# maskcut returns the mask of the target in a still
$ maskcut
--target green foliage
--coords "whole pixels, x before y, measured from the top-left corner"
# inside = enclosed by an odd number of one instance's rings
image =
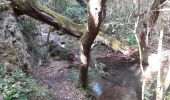
[[[86,11],[86,7],[83,7],[79,5],[68,5],[68,6],[65,12],[64,13],[65,15],[73,21],[79,24],[85,25],[87,22],[85,11]]]
[[[85,25],[87,22],[86,15],[85,11],[87,10],[86,7],[86,5],[82,6],[75,2],[64,0],[53,0],[57,5],[58,6],[63,10],[63,14],[67,17],[71,19],[73,21],[79,24]]]
[[[104,76],[108,75],[108,73],[102,70],[96,70],[92,68],[89,68],[88,72],[89,82],[90,83],[95,80],[97,80]],[[78,81],[79,75],[79,71],[73,71],[67,74],[67,75],[71,80]]]
[[[114,0],[114,4],[113,1],[107,1],[106,12],[106,18],[104,19],[104,23],[105,23],[102,28],[103,28],[102,30],[106,31],[104,32],[111,35],[115,38],[126,44],[129,43],[127,44],[134,46],[132,45],[136,45],[135,39],[133,34],[132,33],[134,29],[134,24],[135,26],[134,21],[135,23],[136,19],[131,19],[130,14],[132,14],[133,8],[132,1],[129,1],[125,0],[127,1]],[[135,8],[134,11],[136,10]]]
[[[70,79],[76,81],[77,83],[78,81],[77,86],[78,89],[86,91],[86,96],[88,99],[89,100],[94,100],[94,93],[92,89],[91,83],[95,81],[100,79],[102,77],[108,75],[108,73],[100,69],[96,70],[96,69],[89,68],[88,73],[88,85],[86,89],[84,90],[81,86],[78,80],[79,76],[79,72],[77,71],[73,71],[67,74],[67,75]]]
[[[128,36],[127,40],[130,45],[132,46],[136,45],[136,39],[133,33],[132,35],[128,35]]]
[[[25,73],[21,70],[12,70],[7,64],[3,64],[1,65],[0,66],[0,76],[2,79],[0,83],[0,89],[2,92],[2,94],[5,100],[15,100],[13,99],[20,100],[27,100],[31,98],[32,97],[37,98],[35,97],[41,98],[45,98],[49,100],[50,99],[49,94],[50,93],[44,90],[46,89],[42,89],[36,85],[35,86],[36,82],[34,80],[27,78]]]
[[[105,32],[106,33],[111,35],[115,38],[126,44],[128,43],[129,45],[134,46],[136,45],[136,39],[134,35],[134,34],[131,33],[133,32],[128,30],[128,29],[133,27],[133,26],[129,24],[125,24],[123,21],[123,19],[115,20],[117,19],[109,19],[113,21],[109,22],[106,22],[104,25],[103,29]]]
[[[156,81],[151,80],[150,83],[145,87],[147,87],[144,93],[144,100],[152,100],[153,97],[156,92],[156,88],[155,90],[156,86],[155,83],[156,85]]]
[[[67,75],[67,77],[71,79],[71,80],[78,81],[79,76],[79,72],[77,71],[71,71],[73,72],[69,72]]]
[[[85,96],[89,99],[87,100],[94,100],[94,96],[95,94],[92,89],[92,84],[91,86],[92,82],[93,82],[100,79],[102,76],[108,75],[109,74],[101,70],[98,71],[94,69],[90,68],[89,67],[88,74],[88,83],[89,83],[86,89],[83,89],[80,84],[78,80],[79,76],[79,72],[78,71],[74,71],[67,74],[69,75],[67,75],[70,79],[75,81],[79,83],[77,83],[77,88],[82,91],[85,91],[86,92]]]
[[[170,100],[170,91],[168,91],[167,96],[166,94],[165,100]]]
[[[29,87],[30,84],[28,83],[25,73],[24,74],[21,70],[15,71],[13,71],[10,67],[9,69],[8,65],[1,65],[0,68],[0,75],[3,79],[1,83],[0,84],[0,88],[2,92],[2,96],[3,95],[5,100],[11,100],[15,99],[22,100],[26,100],[32,95],[32,91],[34,91],[30,88]]]
[[[98,80],[102,77],[108,75],[108,73],[102,70],[97,70],[90,68],[88,73],[89,77],[89,82],[91,82],[95,80]]]
[[[66,9],[68,4],[67,0],[53,0],[60,8],[65,9]]]
[[[85,95],[88,99],[89,100],[95,100],[95,94],[92,89],[92,86],[88,86],[88,88],[86,90],[86,95]]]
[[[33,79],[29,79],[30,88],[32,89],[34,93],[33,96],[35,100],[38,100],[36,99],[41,100],[52,100],[52,95],[50,90],[48,89],[46,88],[48,87],[42,86],[37,82],[37,81]]]
[[[48,51],[48,47],[46,46],[41,47],[40,43],[43,41],[39,41],[37,38],[37,35],[40,35],[40,32],[38,32],[42,30],[38,30],[36,26],[36,24],[40,23],[39,22],[35,20],[28,18],[30,17],[22,16],[24,17],[20,17],[21,28],[23,35],[24,39],[26,42],[25,46],[26,45],[27,45],[26,47],[28,48],[28,52],[33,59],[36,60],[40,60],[40,59],[42,60],[42,64],[45,65],[49,64],[48,63],[48,57],[47,55]]]

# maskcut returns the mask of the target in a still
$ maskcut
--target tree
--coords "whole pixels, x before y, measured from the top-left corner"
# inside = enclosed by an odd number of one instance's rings
[[[139,51],[140,53],[139,52],[140,56],[140,65],[142,72],[143,76],[144,74],[144,69],[142,68],[146,68],[148,65],[148,46],[147,48],[148,44],[148,36],[149,34],[152,30],[155,24],[156,23],[159,16],[160,11],[159,10],[163,7],[164,3],[167,0],[155,0],[151,7],[149,13],[148,11],[147,15],[145,15],[146,17],[143,22],[143,24],[142,22],[143,27],[142,31],[137,31],[138,35],[137,33],[138,37],[137,37],[139,41],[138,42]],[[145,80],[144,78],[142,89],[142,94],[141,99],[143,100],[144,98],[144,92]],[[160,91],[158,92],[157,90],[158,94],[157,92],[157,98],[158,100],[162,100]],[[138,12],[140,15],[140,0],[138,0],[139,11]],[[161,87],[160,85],[159,87]]]
[[[71,21],[60,14],[44,6],[39,3],[38,3],[34,0],[11,0],[13,9],[14,9],[16,15],[21,15],[25,14],[33,18],[48,24],[56,28],[57,29],[64,29],[62,30],[67,31],[63,33],[65,33],[71,35],[72,35],[79,38],[87,31],[85,27],[82,26]],[[129,52],[129,48],[128,46],[123,44],[119,41],[113,38],[112,38],[106,34],[102,33],[104,32],[99,31],[99,33],[97,37],[101,42],[114,49],[115,50],[120,52],[124,54],[128,54],[126,53]]]
[[[34,0],[11,0],[12,2],[12,6],[14,10],[16,15],[21,15],[25,14],[50,25],[56,27],[54,28],[58,29],[62,28],[65,32],[66,31],[65,33],[72,35],[79,38],[82,37],[81,40],[81,60],[83,64],[82,64],[80,72],[80,76],[79,80],[84,88],[86,87],[87,83],[87,75],[88,67],[90,59],[90,51],[91,45],[96,37],[104,43],[113,48],[125,54],[127,53],[127,46],[126,46],[122,44],[118,41],[109,37],[105,34],[103,32],[99,31],[99,27],[101,22],[101,17],[101,13],[100,13],[103,8],[104,2],[107,0],[90,0],[89,4],[88,19],[88,30],[87,30],[83,27],[69,20],[63,16],[58,13],[51,10],[38,3]],[[150,33],[156,22],[158,18],[160,12],[159,11],[163,6],[163,5],[166,0],[154,0],[154,2],[151,8],[150,7],[150,12],[148,12],[145,19],[142,24],[143,25],[143,29],[137,31],[139,40],[139,45],[141,48],[142,61],[142,65],[146,66],[148,64],[148,60],[147,41],[147,37],[149,33]],[[99,16],[95,17],[93,16],[96,16],[92,14],[95,12],[91,12],[91,7],[95,8],[95,6],[100,6],[100,9],[95,9],[97,11],[101,11],[96,13]],[[77,0],[80,4],[84,3],[83,0]],[[95,2],[94,6],[90,6],[91,2]],[[97,3],[98,5],[95,4]]]
[[[87,32],[85,32],[81,38],[80,48],[81,60],[82,64],[80,70],[80,74],[79,79],[80,85],[84,88],[88,87],[87,86],[88,74],[88,68],[90,60],[90,52],[91,46],[99,31],[100,26],[102,18],[102,11],[106,0],[91,0],[89,1],[88,14],[88,21]]]
[[[142,64],[145,65],[143,66],[148,65],[148,53],[147,48],[148,40],[147,38],[149,33],[150,33],[154,26],[159,16],[160,11],[159,10],[163,7],[163,3],[167,0],[155,0],[151,7],[149,12],[147,14],[145,19],[142,24],[143,24],[143,30],[141,31],[136,32],[138,33],[139,43],[141,48],[142,60]]]

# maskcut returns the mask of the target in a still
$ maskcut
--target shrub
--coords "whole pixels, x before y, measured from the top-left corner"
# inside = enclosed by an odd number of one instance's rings
[[[37,98],[41,100],[42,100],[42,98],[48,99],[48,100],[52,99],[50,97],[50,91],[49,93],[48,89],[40,87],[36,81],[25,76],[27,75],[21,70],[12,70],[12,68],[6,64],[2,64],[1,66],[0,64],[0,76],[2,79],[0,82],[0,89],[4,98],[4,100],[15,100],[13,99],[22,100],[26,100],[31,99],[33,98],[37,100]]]

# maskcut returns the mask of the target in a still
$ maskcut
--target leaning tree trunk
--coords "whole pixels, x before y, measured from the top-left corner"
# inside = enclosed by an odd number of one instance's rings
[[[64,30],[65,32],[64,33],[72,35],[77,37],[81,37],[83,33],[85,33],[87,31],[86,28],[69,20],[60,14],[44,6],[39,3],[35,2],[35,0],[11,0],[12,2],[12,6],[16,14],[19,15],[25,14],[33,18],[48,24],[56,28],[56,29],[60,29],[60,28]],[[129,47],[123,44],[119,41],[113,38],[112,38],[106,34],[100,31],[97,37],[101,42],[112,48],[117,51],[122,52],[120,53],[127,54],[129,51]]]
[[[102,10],[106,0],[91,0],[89,1],[88,16],[88,23],[87,32],[85,32],[81,38],[80,48],[81,60],[82,64],[80,70],[80,74],[79,79],[80,85],[84,88],[88,87],[87,86],[88,74],[88,67],[90,60],[90,52],[91,46],[99,31],[100,23],[101,25]]]

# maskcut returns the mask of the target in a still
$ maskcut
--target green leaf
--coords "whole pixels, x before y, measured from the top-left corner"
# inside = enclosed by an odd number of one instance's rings
[[[15,94],[11,97],[15,98],[19,98],[20,96],[20,94],[18,93]]]
[[[3,89],[4,86],[6,86],[6,83],[0,83],[0,89]]]
[[[14,83],[16,80],[12,77],[8,77],[4,79],[5,82],[10,83]]]

